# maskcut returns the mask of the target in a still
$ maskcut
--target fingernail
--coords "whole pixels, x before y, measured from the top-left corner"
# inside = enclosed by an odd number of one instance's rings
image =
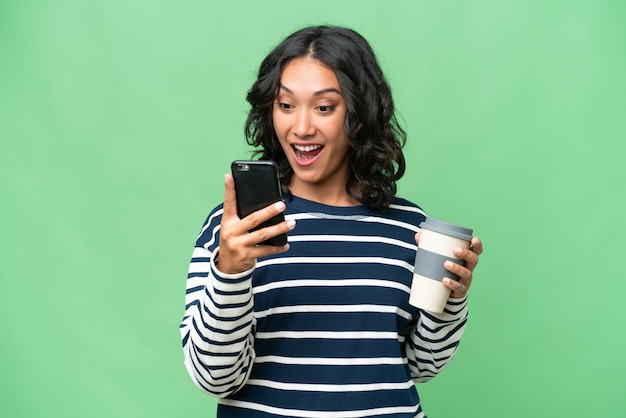
[[[287,227],[288,225],[289,229],[293,229],[295,226],[296,225],[296,221],[292,219],[287,221]]]
[[[450,279],[446,277],[447,278],[443,278],[442,281],[445,284],[451,284],[451,280]]]
[[[450,268],[454,265],[453,264],[451,261],[445,261],[444,266]]]
[[[284,202],[280,201],[278,202],[276,202],[274,206],[277,210],[281,210],[284,209],[285,205]]]
[[[455,249],[454,247],[454,254],[456,255],[460,255],[462,253],[462,249],[460,247],[456,247]]]

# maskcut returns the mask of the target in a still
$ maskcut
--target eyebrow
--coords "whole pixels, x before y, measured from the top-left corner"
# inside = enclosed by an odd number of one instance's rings
[[[312,94],[315,96],[319,96],[328,93],[336,93],[342,96],[344,95],[338,89],[331,87],[332,88],[328,88],[317,91]],[[279,88],[284,90],[291,94],[294,94],[292,90],[285,86],[281,84],[280,84]]]

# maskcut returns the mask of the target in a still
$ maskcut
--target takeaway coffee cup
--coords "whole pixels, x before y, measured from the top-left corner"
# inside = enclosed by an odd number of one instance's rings
[[[456,257],[453,252],[454,247],[469,248],[473,232],[472,229],[467,228],[432,218],[428,218],[420,224],[421,230],[420,242],[416,255],[413,278],[409,302],[413,306],[432,312],[441,313],[445,306],[451,290],[443,285],[442,278],[447,277],[457,280],[457,276],[444,268],[444,262],[448,260],[465,266],[465,261]]]

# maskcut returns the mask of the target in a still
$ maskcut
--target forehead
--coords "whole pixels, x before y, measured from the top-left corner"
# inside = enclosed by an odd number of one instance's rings
[[[311,57],[300,57],[292,60],[283,68],[280,81],[282,86],[287,88],[293,91],[297,90],[302,91],[317,91],[329,89],[334,89],[341,91],[340,85],[334,71],[328,66],[321,61]]]

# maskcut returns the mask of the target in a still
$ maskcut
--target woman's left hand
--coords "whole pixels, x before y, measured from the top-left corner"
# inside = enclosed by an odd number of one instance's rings
[[[451,289],[450,298],[462,298],[466,296],[472,283],[473,272],[479,261],[479,256],[483,251],[483,246],[481,241],[477,237],[473,237],[469,249],[457,248],[454,249],[455,256],[465,261],[465,266],[452,262],[446,261],[443,266],[449,271],[457,275],[460,279],[454,280],[446,276],[442,282],[445,286]],[[416,233],[416,242],[419,243],[420,233]]]

